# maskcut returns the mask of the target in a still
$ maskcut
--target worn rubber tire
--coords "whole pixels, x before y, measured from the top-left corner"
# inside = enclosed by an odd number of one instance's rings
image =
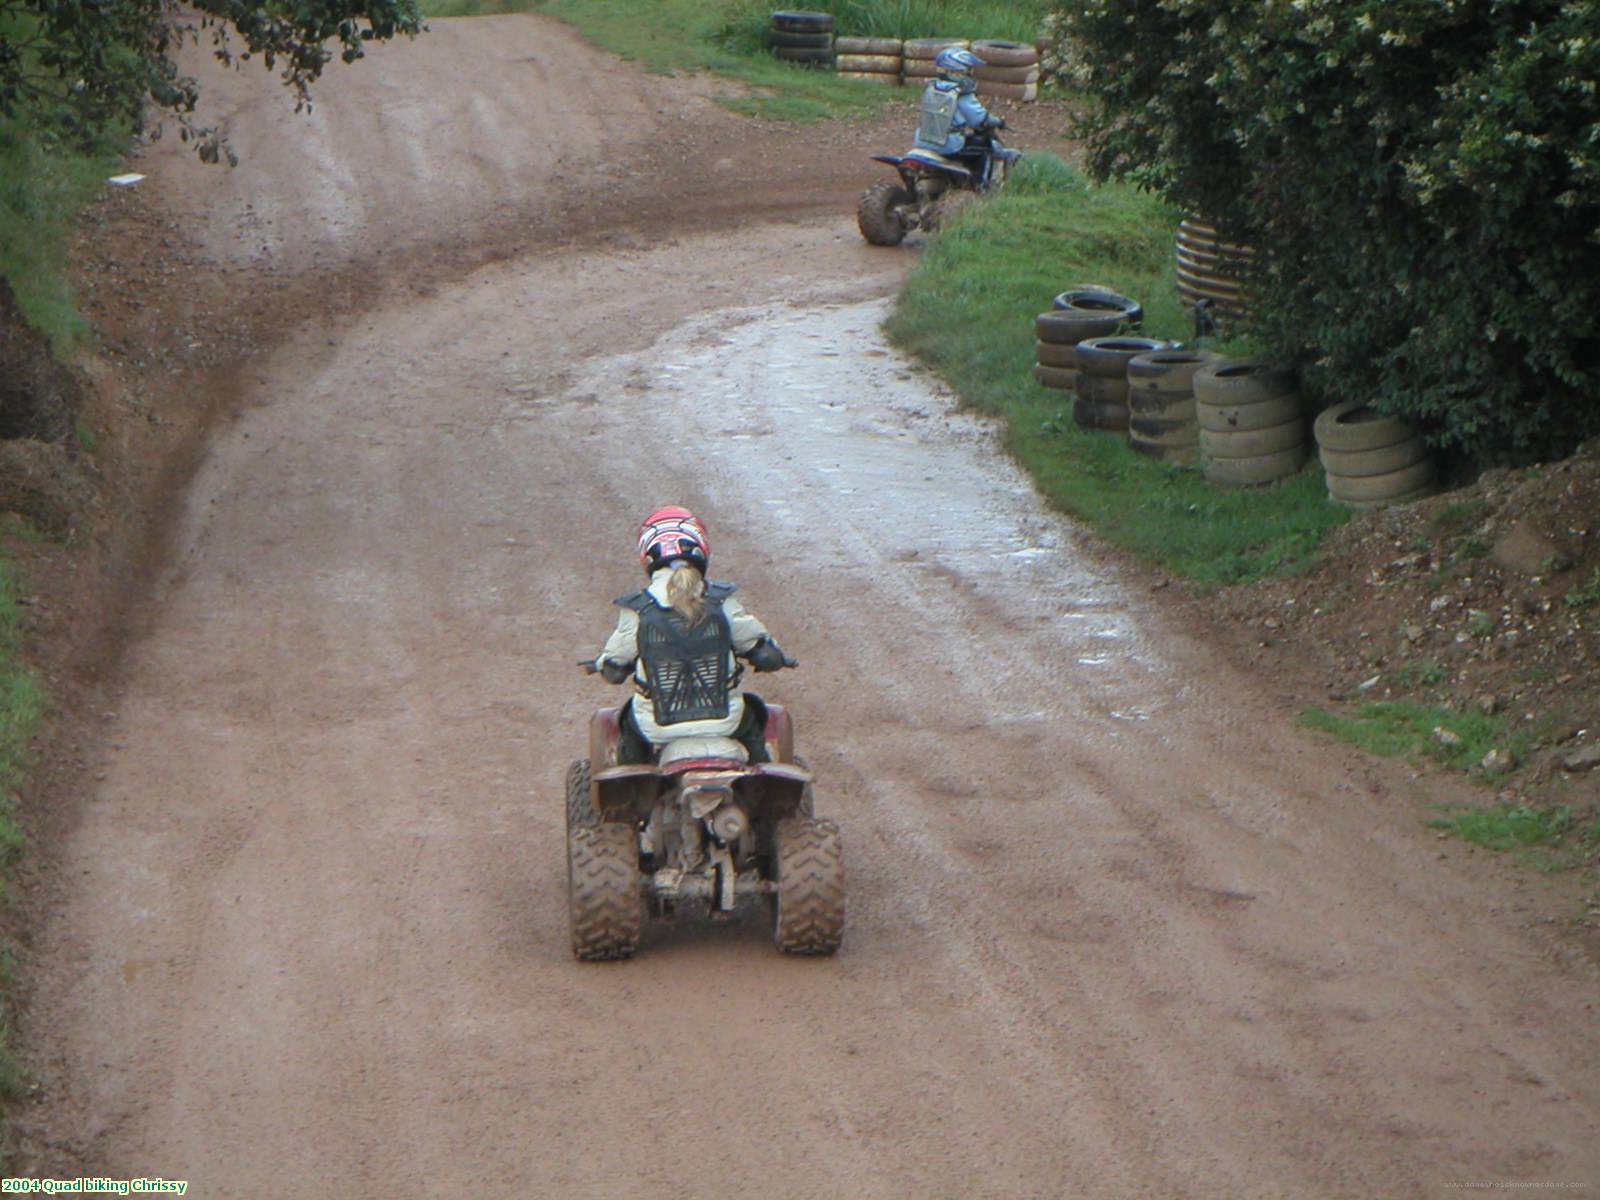
[[[1170,343],[1159,339],[1114,335],[1106,337],[1095,337],[1081,340],[1077,345],[1078,370],[1089,375],[1120,380],[1126,386],[1128,360],[1141,353],[1172,348]]]
[[[1129,429],[1131,438],[1136,435],[1138,439],[1151,445],[1188,446],[1198,446],[1200,432],[1192,417],[1186,419],[1182,416],[1155,416],[1138,412],[1130,403]]]
[[[1052,309],[1070,312],[1083,312],[1087,314],[1119,314],[1125,323],[1136,326],[1142,321],[1142,307],[1137,301],[1106,288],[1086,286],[1070,289],[1056,295],[1052,301]]]
[[[1414,436],[1404,441],[1391,445],[1363,451],[1340,451],[1319,447],[1319,458],[1328,475],[1337,475],[1348,478],[1358,478],[1389,473],[1409,466],[1429,456],[1427,445],[1420,437]]]
[[[1199,463],[1199,451],[1197,443],[1180,443],[1154,442],[1136,434],[1130,425],[1128,436],[1129,447],[1136,452],[1178,466],[1191,467]]]
[[[1187,393],[1170,393],[1136,389],[1130,385],[1128,395],[1130,411],[1134,418],[1142,418],[1153,421],[1175,421],[1186,425],[1198,436],[1197,405],[1192,395]]]
[[[1031,102],[1037,100],[1038,83],[1016,84],[993,82],[979,80],[976,93],[981,97],[1022,102]]]
[[[783,47],[791,49],[829,50],[835,48],[834,36],[828,32],[791,32],[780,30],[771,30],[768,34],[769,47]]]
[[[899,77],[902,59],[897,57],[861,54],[836,54],[835,59],[836,68],[840,73],[873,74],[884,74]]]
[[[939,73],[931,60],[914,60],[906,57],[903,61],[902,75],[907,80],[921,80],[938,78]]]
[[[881,86],[900,86],[902,80],[898,74],[889,74],[878,72],[862,72],[838,71],[837,78],[875,84]]]
[[[1294,392],[1294,377],[1290,370],[1279,365],[1251,359],[1222,359],[1204,366],[1194,374],[1193,389],[1201,403],[1215,406],[1251,404]]]
[[[1079,374],[1074,368],[1058,368],[1040,364],[1033,366],[1033,375],[1036,381],[1046,387],[1060,390],[1075,391]]]
[[[568,899],[573,954],[581,961],[605,961],[629,958],[635,952],[642,935],[645,918],[645,903],[639,884],[637,834],[629,823],[605,823],[573,829],[568,836]]]
[[[1281,424],[1248,430],[1216,431],[1202,428],[1199,432],[1199,442],[1202,454],[1209,458],[1254,458],[1286,451],[1307,444],[1307,432],[1304,420],[1297,417]]]
[[[1111,335],[1124,325],[1124,318],[1115,312],[1092,313],[1075,310],[1053,310],[1036,315],[1034,323],[1036,336],[1039,341],[1065,346],[1074,347],[1081,341],[1090,338]]]
[[[772,48],[772,53],[777,59],[807,66],[831,66],[833,59],[832,49],[791,48],[782,46]]]
[[[806,10],[780,10],[771,14],[770,23],[771,29],[788,32],[832,32],[834,25],[832,13]]]
[[[1302,467],[1308,456],[1308,448],[1303,444],[1273,454],[1244,458],[1221,458],[1207,459],[1202,451],[1201,456],[1205,477],[1210,482],[1225,486],[1254,486],[1270,483],[1294,474]]]
[[[1019,85],[1038,84],[1040,77],[1039,66],[1035,64],[1027,66],[1003,67],[1002,66],[975,68],[973,72],[974,78],[981,83],[998,83]]]
[[[1377,412],[1361,400],[1351,400],[1334,405],[1319,414],[1314,424],[1314,433],[1319,447],[1340,452],[1370,451],[1404,442],[1416,435],[1416,430],[1402,419]]]
[[[1128,429],[1129,415],[1126,404],[1112,401],[1087,398],[1080,394],[1075,398],[1073,406],[1073,417],[1075,424],[1084,429],[1122,434]]]
[[[1222,357],[1212,351],[1175,348],[1148,352],[1132,357],[1127,363],[1126,372],[1130,387],[1137,391],[1163,392],[1193,396],[1192,379],[1201,367],[1218,360]]]
[[[567,830],[569,834],[574,828],[591,826],[599,823],[599,817],[593,806],[590,766],[589,759],[579,759],[570,764],[566,777],[566,800]]]
[[[972,52],[985,63],[987,68],[1007,68],[1032,66],[1038,64],[1039,56],[1037,48],[1031,44],[995,39],[975,39],[970,46]]]
[[[1128,389],[1125,379],[1087,374],[1080,365],[1076,373],[1075,394],[1088,402],[1114,404],[1124,408],[1128,408]]]
[[[779,821],[774,835],[773,878],[777,885],[772,901],[774,943],[781,952],[804,955],[830,955],[837,951],[842,941],[846,912],[845,882],[842,849],[838,826],[832,821],[797,816]]]
[[[854,37],[841,36],[834,39],[834,46],[837,53],[845,54],[885,55],[900,59],[903,55],[903,40],[893,38]]]
[[[859,200],[857,213],[858,227],[865,240],[875,246],[896,246],[903,240],[907,231],[904,223],[895,211],[896,206],[911,203],[914,197],[898,183],[884,182],[869,187]]]
[[[1342,501],[1381,501],[1408,494],[1430,485],[1435,481],[1435,463],[1431,457],[1422,459],[1402,468],[1387,473],[1357,477],[1348,477],[1330,474],[1326,476],[1330,497]]]
[[[1201,428],[1221,432],[1229,432],[1267,428],[1300,417],[1302,413],[1300,397],[1294,394],[1274,397],[1251,404],[1216,405],[1208,403],[1196,391],[1197,421]]]
[[[1065,369],[1076,369],[1076,351],[1075,346],[1042,341],[1036,341],[1034,349],[1036,363],[1043,366]]]
[[[924,38],[920,39],[907,39],[903,44],[903,55],[906,59],[930,61],[934,59],[940,50],[951,47],[969,48],[969,41],[963,39]]]

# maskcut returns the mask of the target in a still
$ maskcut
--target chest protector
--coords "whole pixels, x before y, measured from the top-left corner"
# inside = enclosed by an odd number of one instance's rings
[[[919,143],[932,148],[942,148],[950,137],[958,104],[959,96],[955,89],[945,89],[936,84],[930,84],[924,89],[921,101],[920,116],[916,139]]]
[[[657,725],[666,726],[691,721],[726,718],[730,711],[730,693],[734,684],[731,662],[732,641],[730,624],[723,610],[723,600],[734,590],[732,585],[707,582],[702,619],[692,627],[673,609],[661,607],[647,591],[635,592],[617,601],[639,615],[638,648]]]

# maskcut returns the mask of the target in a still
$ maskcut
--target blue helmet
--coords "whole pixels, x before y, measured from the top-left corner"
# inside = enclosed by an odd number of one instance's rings
[[[984,61],[969,50],[958,47],[948,47],[938,52],[934,59],[935,67],[943,74],[963,74],[977,67],[986,65]]]

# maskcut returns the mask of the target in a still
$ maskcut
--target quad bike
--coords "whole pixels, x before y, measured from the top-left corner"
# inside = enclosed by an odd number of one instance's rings
[[[568,897],[573,953],[582,961],[624,960],[635,953],[648,915],[668,919],[693,912],[726,918],[743,898],[760,894],[770,907],[774,941],[781,952],[826,956],[838,950],[844,930],[845,902],[840,835],[835,822],[814,818],[810,772],[793,756],[791,723],[784,709],[745,692],[745,704],[756,708],[769,761],[751,764],[741,741],[719,737],[680,738],[663,745],[653,763],[617,764],[622,706],[602,707],[590,719],[590,757],[571,764],[567,776]]]
[[[903,156],[874,155],[872,159],[895,167],[901,183],[885,182],[869,187],[858,202],[858,226],[864,238],[873,245],[888,246],[898,245],[910,230],[933,232],[945,225],[956,210],[981,195],[998,189],[1022,152],[1003,147],[993,125],[969,137],[968,149],[959,156],[948,156],[916,147]]]

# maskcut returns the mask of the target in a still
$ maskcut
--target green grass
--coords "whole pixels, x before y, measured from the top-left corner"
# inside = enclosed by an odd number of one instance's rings
[[[88,148],[60,138],[48,125],[29,125],[16,118],[0,118],[0,272],[12,288],[24,318],[48,337],[57,352],[67,349],[87,333],[87,323],[78,311],[66,273],[69,234],[84,206],[104,192],[106,178],[118,171],[125,136],[112,132]]]
[[[37,682],[19,661],[20,623],[19,590],[13,567],[0,552],[0,868],[10,868],[22,850],[24,838],[16,810],[16,792],[28,762],[28,753],[33,733],[45,709],[45,697]],[[0,1096],[16,1096],[26,1079],[14,1052],[8,1002],[0,1019]],[[9,998],[11,987],[9,949],[0,947],[0,993]]]
[[[1582,816],[1569,807],[1535,808],[1520,804],[1505,803],[1489,806],[1474,806],[1450,812],[1429,822],[1430,826],[1450,832],[1465,841],[1495,851],[1512,852],[1529,865],[1545,871],[1557,871],[1590,863],[1600,856],[1600,816],[1590,812]]]
[[[1395,685],[1408,690],[1430,687],[1445,681],[1449,676],[1449,670],[1434,659],[1426,658],[1401,665],[1391,675],[1391,679]]]
[[[543,12],[562,19],[595,44],[662,75],[708,69],[745,85],[747,94],[725,96],[719,101],[732,110],[772,120],[800,121],[871,116],[894,104],[907,104],[910,91],[837,78],[831,70],[810,69],[773,59],[764,41],[774,4],[764,0],[566,0],[425,0],[424,9],[431,18],[513,12]],[[922,36],[989,37],[1033,40],[1050,5],[1047,0],[849,0],[831,5],[837,34],[913,37]]]
[[[1376,755],[1427,758],[1464,771],[1477,765],[1492,748],[1510,751],[1517,763],[1525,760],[1536,735],[1533,731],[1514,730],[1503,714],[1492,715],[1474,711],[1455,711],[1405,700],[1363,703],[1352,716],[1310,706],[1301,715],[1301,722]],[[1439,740],[1436,729],[1447,730],[1456,739],[1449,743]]]
[[[1574,608],[1595,606],[1600,603],[1600,567],[1596,567],[1592,576],[1588,583],[1573,588],[1566,593],[1563,599],[1566,606]]]
[[[1090,186],[1076,170],[1050,154],[1026,157],[1002,194],[973,210],[927,245],[887,325],[891,340],[927,361],[972,407],[1006,419],[1008,449],[1029,470],[1050,502],[1091,526],[1099,536],[1203,585],[1223,585],[1302,568],[1312,562],[1324,532],[1350,515],[1328,503],[1323,478],[1316,465],[1272,487],[1228,490],[1209,485],[1196,471],[1177,468],[1134,453],[1120,437],[1080,430],[1072,423],[1070,396],[1041,387],[1032,378],[1034,318],[1058,292],[1083,283],[1105,284],[1142,302],[1145,335],[1188,340],[1193,328],[1174,291],[1172,248],[1177,216],[1154,198],[1125,185]]]

